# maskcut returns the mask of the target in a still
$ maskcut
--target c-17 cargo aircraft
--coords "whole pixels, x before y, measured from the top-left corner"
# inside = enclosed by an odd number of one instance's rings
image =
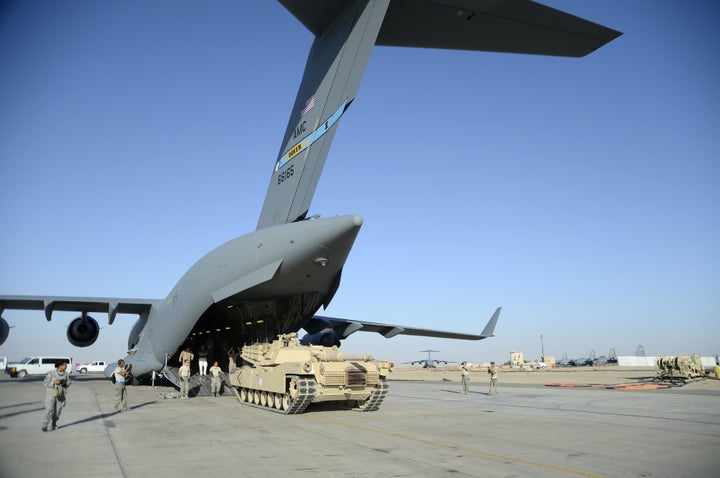
[[[72,311],[80,314],[68,325],[67,338],[74,346],[89,346],[98,338],[99,326],[90,313],[107,313],[111,325],[119,313],[139,316],[129,335],[126,363],[132,364],[136,377],[160,370],[198,333],[217,337],[213,343],[246,344],[270,341],[278,335],[304,329],[309,333],[301,340],[306,344],[335,345],[357,331],[377,332],[388,338],[401,334],[455,339],[478,340],[492,336],[500,309],[496,311],[481,334],[466,334],[314,315],[321,307],[328,308],[340,284],[343,267],[364,219],[358,214],[325,218],[309,214],[310,205],[340,120],[353,103],[373,46],[433,48],[579,57],[589,54],[619,36],[619,32],[528,0],[279,0],[315,37],[270,181],[256,230],[223,244],[202,257],[184,274],[164,299],[131,299],[104,297],[0,296],[0,312],[11,309],[42,310],[49,322],[54,311]],[[0,317],[0,344],[8,337],[9,323]]]
[[[405,364],[413,365],[417,364],[422,366],[422,368],[436,368],[439,363],[442,363],[446,365],[452,361],[441,360],[433,359],[431,353],[440,351],[430,349],[424,350],[419,352],[427,352],[428,358],[416,361],[406,362]]]

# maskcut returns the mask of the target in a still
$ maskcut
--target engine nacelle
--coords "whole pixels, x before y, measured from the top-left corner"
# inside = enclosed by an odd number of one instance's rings
[[[8,323],[4,318],[0,317],[0,345],[1,345],[5,342],[8,337],[9,333],[9,328],[10,328]]]
[[[300,341],[300,345],[319,345],[329,347],[336,346],[340,347],[340,340],[337,333],[332,329],[326,329],[314,334],[305,334]]]
[[[74,319],[69,325],[67,331],[67,338],[72,345],[79,347],[86,347],[92,345],[98,337],[100,328],[96,320],[88,315]]]

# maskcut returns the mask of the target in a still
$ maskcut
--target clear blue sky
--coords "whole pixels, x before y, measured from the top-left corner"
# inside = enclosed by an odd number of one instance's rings
[[[360,212],[366,220],[345,269],[341,288],[325,315],[478,333],[497,305],[505,307],[494,338],[477,342],[355,334],[343,348],[401,362],[424,357],[418,350],[438,349],[437,358],[474,361],[507,360],[509,350],[522,351],[530,359],[539,357],[542,333],[546,355],[578,357],[591,353],[630,355],[640,343],[648,354],[720,353],[720,35],[716,25],[720,4],[714,2],[592,0],[543,2],[624,32],[622,37],[583,59],[379,47],[374,50],[356,101],[343,117],[310,211],[327,216]],[[163,298],[186,270],[205,253],[229,239],[254,230],[312,37],[280,4],[272,1],[33,2],[13,0],[0,3],[0,294]],[[63,334],[71,316],[60,314],[48,325],[41,313],[6,311],[3,315],[14,327],[0,354],[15,358],[34,353],[69,353],[78,361],[122,357],[133,318],[124,315],[110,328],[102,314],[100,340],[87,350],[70,347]]]

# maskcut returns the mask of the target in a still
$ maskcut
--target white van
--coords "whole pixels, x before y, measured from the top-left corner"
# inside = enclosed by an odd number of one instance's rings
[[[18,362],[8,363],[7,368],[7,372],[12,378],[16,377],[23,378],[29,375],[45,375],[56,367],[56,364],[64,362],[68,363],[67,373],[72,373],[72,358],[59,356],[34,356],[32,357],[27,357]]]

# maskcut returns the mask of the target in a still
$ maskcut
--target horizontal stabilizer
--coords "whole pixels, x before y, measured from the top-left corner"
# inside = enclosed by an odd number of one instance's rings
[[[621,35],[618,31],[529,0],[391,0],[375,44],[389,46],[431,48],[578,57],[585,56]],[[333,20],[352,4],[354,0],[279,0],[306,27],[317,37],[329,28]]]
[[[391,2],[376,42],[377,45],[447,49],[578,57],[586,56],[622,34],[611,29],[552,8],[527,0],[404,0]]]

